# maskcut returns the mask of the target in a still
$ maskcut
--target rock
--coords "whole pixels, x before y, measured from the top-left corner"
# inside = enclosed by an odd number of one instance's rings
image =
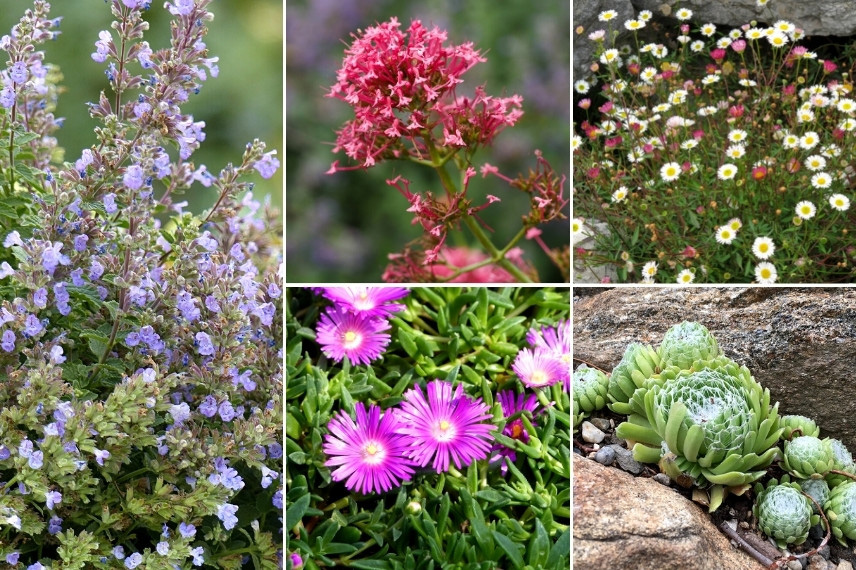
[[[589,78],[592,74],[589,66],[594,60],[594,52],[595,42],[588,39],[588,34],[596,30],[603,29],[608,31],[614,29],[626,34],[627,33],[623,26],[623,22],[634,17],[635,12],[630,0],[577,0],[573,3],[573,25],[575,30],[581,27],[583,31],[580,35],[573,31],[573,81]],[[616,10],[619,17],[612,21],[612,28],[608,28],[606,23],[601,22],[597,19],[599,14],[609,9]]]
[[[615,451],[617,463],[621,469],[635,475],[641,473],[644,468],[642,464],[634,459],[631,451],[619,445],[610,445],[609,447]]]
[[[652,478],[653,480],[666,486],[671,486],[671,480],[669,476],[664,473],[656,473]]]
[[[581,426],[582,439],[589,443],[598,443],[602,441],[606,434],[588,421],[584,421]]]
[[[801,570],[803,569],[803,565],[801,561],[799,560],[790,560],[787,564],[787,568],[790,570]]]
[[[836,568],[836,570],[854,570],[852,565],[851,562],[845,560],[841,560],[843,561],[840,561]]]
[[[810,557],[809,560],[808,567],[807,565],[808,570],[828,570],[827,561],[823,557],[817,554]]]
[[[574,283],[605,283],[617,281],[618,275],[616,271],[612,266],[588,267],[584,266],[582,259],[586,254],[575,254],[574,261]],[[599,234],[609,234],[608,226],[604,223],[594,220],[586,220],[583,225],[584,229],[581,234],[572,236],[572,245],[575,251],[594,251],[595,243],[593,236]]]
[[[853,9],[853,0],[814,0],[810,2],[803,0],[772,0],[763,7],[758,7],[756,0],[680,0],[680,8],[688,8],[693,11],[693,21],[698,24],[709,23],[738,27],[753,20],[769,24],[779,20],[787,20],[803,30],[808,35],[847,36],[856,32],[856,13]],[[678,4],[675,0],[630,0],[637,10],[648,9],[658,16],[664,13],[660,6],[667,5],[670,15]],[[576,26],[576,10],[574,10],[574,22]],[[624,20],[620,18],[619,23],[623,25]]]
[[[573,460],[573,566],[590,570],[625,568],[637,570],[682,570],[689,568],[704,570],[759,570],[763,567],[746,554],[733,548],[728,538],[719,532],[705,511],[671,489],[645,478],[637,478],[574,455]]]
[[[853,379],[856,371],[856,291],[846,288],[781,288],[759,287],[679,288],[608,288],[598,294],[575,298],[573,310],[574,357],[610,371],[620,360],[627,345],[634,341],[650,343],[656,347],[669,327],[684,320],[699,321],[710,330],[727,356],[747,367],[761,384],[770,389],[772,400],[780,403],[779,414],[802,414],[813,419],[821,429],[821,437],[837,437],[856,455],[856,417],[842,406],[852,398]]]
[[[596,427],[601,430],[606,431],[612,427],[609,419],[604,418],[591,418],[589,421]]]
[[[599,463],[606,466],[612,465],[616,458],[616,454],[613,448],[609,447],[604,447],[598,451],[595,455],[594,459]]]

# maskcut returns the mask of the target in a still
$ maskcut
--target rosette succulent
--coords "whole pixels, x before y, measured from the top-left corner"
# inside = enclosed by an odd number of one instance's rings
[[[717,342],[708,329],[699,323],[685,321],[677,325],[672,326],[666,333],[658,350],[662,369],[671,366],[676,366],[681,369],[689,369],[696,360],[711,360],[722,354]]]
[[[813,511],[819,515],[818,508],[822,508],[825,503],[828,499],[830,492],[829,484],[824,479],[809,479],[798,482],[803,492],[810,496],[816,502],[818,506],[812,505]]]
[[[832,438],[825,438],[823,442],[831,454],[832,462],[831,470],[841,471],[856,475],[856,464],[850,452],[847,448],[840,440]],[[828,473],[825,478],[831,487],[836,487],[847,482],[853,481],[853,479],[846,476],[834,473]]]
[[[807,417],[799,415],[783,415],[780,419],[780,425],[783,429],[782,440],[789,440],[794,437],[803,436],[810,436],[819,437],[820,430],[816,423],[811,419]]]
[[[575,402],[578,402],[580,410],[587,413],[601,409],[606,405],[606,401],[609,381],[608,377],[602,371],[581,364],[573,374],[573,398]]]
[[[810,527],[819,521],[819,515],[813,515],[811,502],[801,493],[796,484],[778,484],[774,484],[763,490],[758,494],[753,512],[758,521],[759,528],[768,536],[774,539],[780,548],[785,548],[789,545],[800,545],[807,539]]]
[[[609,403],[608,407],[614,412],[625,415],[630,413],[629,401],[636,389],[640,388],[646,379],[654,375],[660,368],[660,360],[658,354],[651,346],[640,343],[632,343],[626,349],[622,359],[613,370],[609,379],[608,392]]]
[[[771,406],[769,391],[757,383],[746,368],[722,357],[706,362],[709,367],[681,371],[667,381],[652,379],[633,398],[633,409],[638,410],[640,401],[644,406],[644,414],[634,412],[617,429],[618,436],[633,442],[633,454],[638,461],[654,463],[666,458],[667,474],[675,480],[690,478],[699,487],[711,486],[709,510],[714,511],[721,504],[726,487],[744,487],[764,476],[765,470],[779,454],[776,445],[782,432],[778,424],[778,403]]]
[[[829,448],[819,438],[812,436],[799,436],[784,444],[784,453],[783,468],[795,476],[803,479],[824,477],[833,466],[833,458]]]
[[[837,486],[831,491],[828,499],[824,506],[824,510],[829,521],[832,532],[836,538],[841,544],[846,546],[845,537],[856,541],[856,482],[851,481]]]

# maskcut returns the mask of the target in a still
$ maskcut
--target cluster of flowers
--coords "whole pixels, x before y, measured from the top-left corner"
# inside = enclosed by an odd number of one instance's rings
[[[396,407],[383,411],[375,403],[366,407],[361,401],[355,405],[356,421],[342,409],[328,424],[329,433],[325,437],[324,451],[329,457],[325,465],[335,468],[331,474],[334,481],[345,481],[346,488],[365,493],[387,491],[411,479],[415,468],[430,466],[437,473],[448,472],[452,462],[457,470],[467,466],[473,461],[484,459],[491,455],[490,461],[499,463],[503,476],[507,471],[504,456],[515,462],[517,456],[513,449],[495,442],[491,435],[495,428],[490,422],[492,416],[487,405],[480,399],[465,394],[463,385],[434,379],[426,385],[427,397],[418,384],[404,393],[404,400]],[[523,349],[514,364],[514,370],[525,385],[534,388],[549,386],[559,381],[569,390],[570,366],[570,339],[568,321],[563,321],[556,327],[530,330],[526,338],[536,350]],[[497,395],[504,418],[522,411],[538,414],[538,399],[535,394],[518,394],[512,389],[505,389]],[[506,423],[503,435],[527,443],[529,436],[521,418]]]
[[[599,60],[591,69],[605,68],[603,94],[608,100],[598,108],[603,118],[597,122],[585,122],[580,126],[589,142],[603,145],[605,159],[584,168],[585,180],[613,179],[610,208],[631,207],[631,203],[660,189],[669,189],[674,182],[704,189],[707,179],[723,191],[766,192],[791,204],[780,208],[760,198],[744,216],[752,221],[754,239],[748,249],[757,260],[753,272],[758,283],[775,283],[779,272],[770,258],[787,237],[772,236],[769,226],[799,226],[822,213],[830,225],[848,216],[852,175],[843,154],[856,126],[856,106],[850,83],[831,76],[839,66],[796,43],[804,33],[792,23],[781,19],[768,27],[747,24],[715,39],[716,25],[708,23],[696,27],[701,39],[690,37],[693,11],[682,7],[673,14],[680,21],[676,61],[668,61],[669,49],[662,44],[646,43],[633,55],[605,45],[606,30],[592,31],[588,37],[598,45]],[[679,255],[687,265],[701,253],[716,255],[716,246],[732,246],[743,222],[734,218],[713,228],[712,240],[700,235],[692,256]],[[694,54],[710,56],[701,79],[688,78],[683,60]],[[586,110],[592,105],[590,81],[578,80],[574,85],[579,107]],[[693,207],[696,216],[723,208],[714,195],[707,195]],[[623,26],[634,33],[645,27],[653,14],[645,9]],[[752,73],[750,59],[760,60],[764,42],[774,69]],[[659,267],[656,259],[643,265],[643,281],[652,283]],[[696,279],[696,266],[678,271],[677,282],[688,283]],[[609,25],[619,16],[614,9],[600,13],[599,20]],[[584,148],[584,137],[575,134],[571,144],[575,152]],[[575,233],[584,231],[584,219],[574,219]],[[815,66],[824,81],[811,84]],[[658,227],[649,225],[653,241],[659,241]],[[796,81],[774,76],[794,72]],[[735,208],[736,201],[726,197],[726,207]],[[802,187],[802,191],[784,194],[792,186]],[[828,211],[820,212],[818,202],[828,204]],[[780,106],[768,102],[781,99]]]
[[[477,213],[501,199],[489,194],[483,204],[475,205],[467,196],[469,181],[477,173],[470,160],[477,149],[490,144],[499,132],[516,123],[523,113],[521,96],[497,97],[487,95],[483,87],[477,87],[472,98],[458,95],[455,88],[463,82],[462,76],[475,65],[486,60],[471,42],[459,45],[444,45],[448,33],[437,28],[428,30],[416,19],[404,33],[400,29],[400,24],[394,16],[390,21],[369,28],[354,37],[328,96],[342,100],[353,108],[355,116],[338,131],[334,153],[342,150],[360,165],[346,168],[334,161],[328,172],[371,167],[383,160],[404,159],[436,169],[445,194],[438,198],[431,191],[411,193],[408,180],[400,176],[386,182],[406,197],[414,222],[424,229],[423,237],[402,253],[390,255],[391,262],[384,274],[384,280],[398,282],[434,280],[446,277],[443,270],[453,278],[498,261],[497,252],[488,248],[490,255],[482,255],[473,263],[455,265],[456,251],[446,245],[447,232],[465,223],[484,246],[485,241]],[[564,177],[556,175],[546,160],[536,151],[539,174],[515,179],[499,176],[506,182],[530,195],[532,212],[524,218],[530,240],[541,234],[536,225],[566,217],[563,211],[570,201],[564,196]],[[504,264],[506,281],[516,281],[533,271],[519,260],[519,249],[512,265]],[[447,162],[462,170],[460,190],[445,171]],[[484,163],[481,169],[482,176],[499,173],[496,167]],[[552,260],[554,253],[539,242]]]

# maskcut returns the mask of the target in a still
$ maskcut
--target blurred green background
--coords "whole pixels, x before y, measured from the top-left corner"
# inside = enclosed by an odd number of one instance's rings
[[[405,31],[412,19],[420,19],[426,27],[437,26],[448,31],[449,43],[458,44],[473,41],[489,60],[470,69],[457,93],[470,95],[476,85],[486,84],[487,94],[499,96],[522,94],[524,115],[515,127],[504,130],[490,147],[476,154],[477,166],[489,162],[511,177],[535,167],[533,149],[540,149],[557,172],[568,175],[570,171],[570,70],[570,3],[565,0],[530,1],[526,0],[436,0],[432,2],[411,2],[400,0],[286,0],[286,158],[286,267],[288,282],[379,282],[389,253],[401,251],[405,244],[421,235],[420,226],[412,226],[407,201],[384,181],[401,174],[412,180],[411,191],[440,190],[434,173],[403,161],[383,163],[371,169],[325,174],[334,159],[351,165],[344,153],[332,154],[336,130],[354,114],[344,102],[324,97],[340,65],[351,33],[397,16]],[[493,177],[472,179],[468,195],[479,205],[487,194],[495,194],[503,201],[483,211],[483,217],[495,231],[494,243],[503,246],[520,227],[520,217],[528,211],[528,196]],[[542,282],[563,280],[536,245],[526,242],[527,259],[544,262],[537,265]],[[568,220],[555,222],[545,228],[545,241],[552,247],[568,243]]]
[[[215,174],[229,162],[239,163],[246,144],[256,137],[266,142],[269,150],[277,149],[279,159],[283,160],[282,108],[283,104],[283,6],[281,0],[214,0],[208,7],[214,15],[206,41],[211,57],[218,56],[220,72],[217,78],[209,77],[198,95],[193,95],[182,107],[183,111],[206,123],[206,139],[191,157],[196,166],[204,164]],[[109,88],[104,73],[106,66],[90,59],[100,30],[108,29],[112,18],[110,7],[104,0],[56,0],[51,3],[51,17],[63,17],[58,38],[43,45],[46,62],[60,65],[66,91],[61,96],[55,116],[65,118],[64,126],[56,133],[60,145],[66,149],[65,160],[72,162],[80,157],[81,150],[94,144],[96,122],[89,117],[86,102],[97,101],[101,90]],[[169,22],[171,15],[164,9],[162,0],[152,0],[151,7],[143,16],[151,24],[145,38],[154,50],[169,46]],[[282,211],[282,168],[273,178],[266,180],[255,174],[251,181],[255,183],[254,195],[258,200],[270,194],[272,204]],[[0,34],[6,34],[33,2],[25,0],[0,0]],[[215,203],[216,190],[196,184],[184,196],[191,211],[198,213]]]

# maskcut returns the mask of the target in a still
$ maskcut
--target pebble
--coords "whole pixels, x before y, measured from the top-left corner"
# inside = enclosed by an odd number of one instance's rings
[[[584,421],[581,427],[582,439],[589,443],[600,443],[605,438],[606,434],[591,423],[587,421]]]
[[[854,570],[853,566],[849,561],[843,560],[841,561],[840,561],[836,569],[837,570]]]
[[[617,458],[617,462],[620,468],[626,471],[637,475],[642,472],[644,466],[632,457],[632,452],[618,445],[610,445],[609,447],[615,450]]]
[[[666,486],[670,486],[671,480],[669,476],[664,473],[658,473],[652,477],[652,479]]]
[[[591,422],[594,426],[603,431],[608,431],[611,427],[610,420],[605,418],[591,418]]]
[[[610,447],[603,447],[596,453],[594,458],[597,462],[606,466],[612,465],[616,457],[616,453],[614,449]]]
[[[808,570],[828,570],[827,561],[817,553],[809,558]]]
[[[787,564],[787,568],[790,570],[802,570],[802,565],[800,561],[798,560],[790,560]]]

